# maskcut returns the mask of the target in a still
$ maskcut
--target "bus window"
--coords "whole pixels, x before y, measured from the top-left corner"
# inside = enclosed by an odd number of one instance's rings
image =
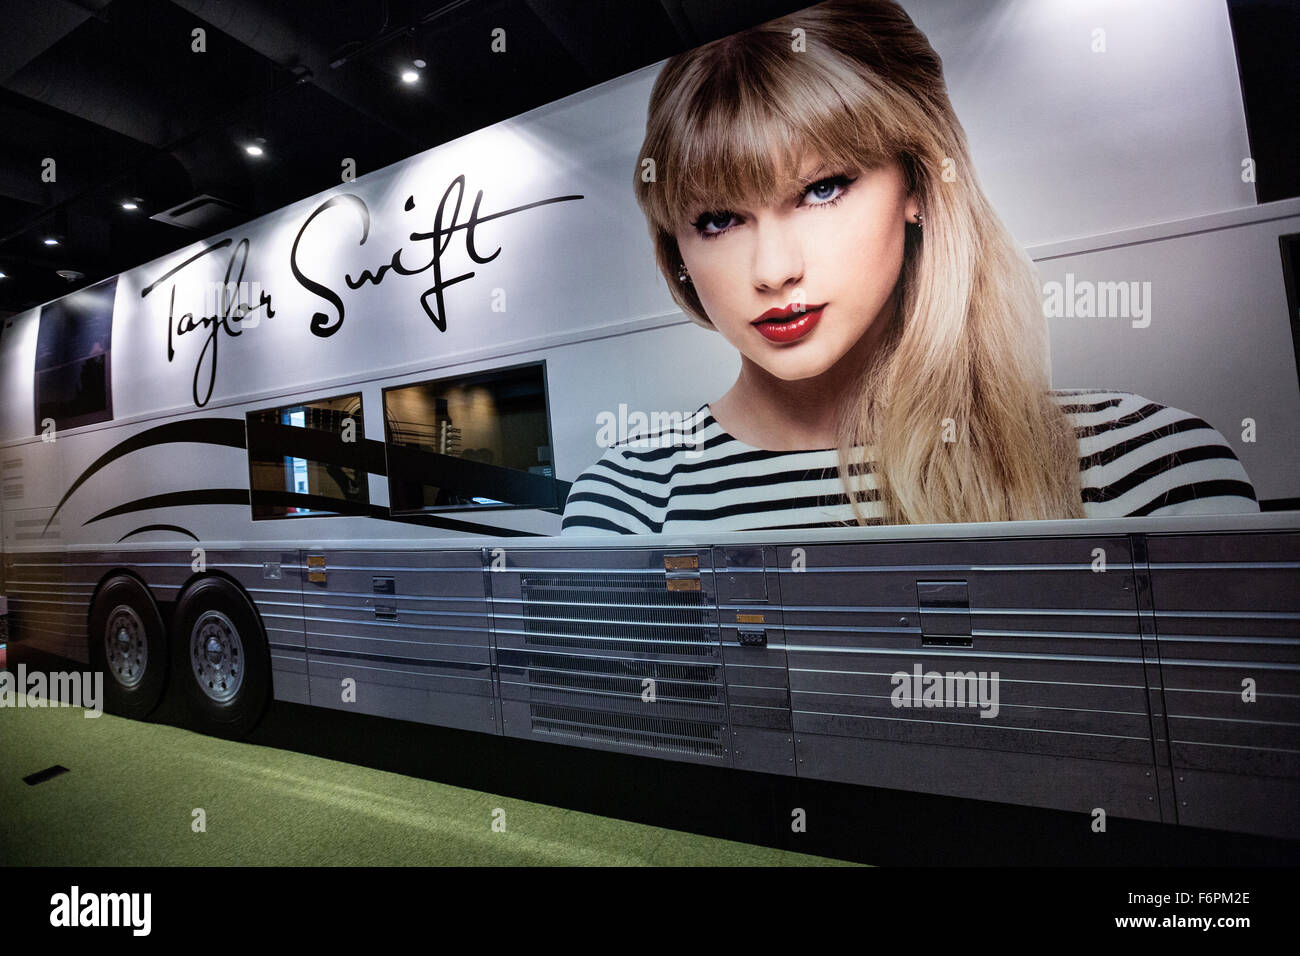
[[[248,413],[246,422],[250,467],[250,487],[254,519],[367,513],[370,499],[363,454],[364,436],[362,401],[359,393]]]
[[[552,461],[544,367],[541,363],[385,389],[384,404],[391,511],[395,514],[445,510],[513,507],[554,508],[560,504]]]
[[[47,420],[54,420],[60,430],[112,420],[110,361],[113,314],[117,277],[81,290],[42,307],[39,322],[34,378],[36,418],[34,434],[41,435]]]

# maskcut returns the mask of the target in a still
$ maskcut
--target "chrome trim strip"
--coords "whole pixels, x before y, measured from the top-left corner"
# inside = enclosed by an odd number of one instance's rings
[[[1150,736],[1136,737],[1124,735],[1008,726],[996,723],[987,722],[983,723],[931,720],[916,718],[871,716],[808,711],[795,711],[802,715],[899,722],[908,722],[935,725],[1010,731],[1086,737],[1096,737],[1105,739],[1126,740],[1149,742]],[[878,738],[862,738],[849,737],[845,739],[859,739],[865,741],[872,741]],[[801,731],[805,733],[825,733],[818,731]]]
[[[1030,654],[1010,652],[986,652],[973,648],[853,648],[830,646],[787,645],[788,652],[827,653],[840,653],[903,657],[969,658],[983,660],[1069,661],[1091,663],[1143,664],[1143,658],[1139,655],[1135,657],[1083,656],[1051,654]],[[790,666],[790,671],[803,670],[817,670]]]

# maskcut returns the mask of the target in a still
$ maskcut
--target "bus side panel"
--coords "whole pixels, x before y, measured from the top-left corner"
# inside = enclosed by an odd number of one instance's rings
[[[4,509],[0,521],[6,555],[5,590],[9,600],[9,640],[41,652],[85,664],[89,662],[84,642],[85,603],[79,605],[67,592],[63,553],[67,538],[64,531],[69,525],[53,512],[63,485],[64,461],[68,437],[51,431],[48,440],[32,440],[4,448],[0,456]],[[16,354],[11,346],[4,357],[13,365]],[[32,312],[30,331],[34,336],[36,313]]]
[[[497,731],[490,654],[491,635],[480,550],[378,551],[328,551],[305,549],[303,599],[312,705],[488,733]]]
[[[503,548],[489,566],[504,732],[510,736],[718,766],[731,766],[726,692],[719,639],[715,589],[709,549],[510,550]]]
[[[272,665],[274,698],[291,703],[308,704],[310,700],[303,600],[303,590],[305,583],[304,559],[302,551],[269,552],[261,570],[261,579],[248,589],[258,606],[267,636]]]
[[[799,776],[1019,804],[1160,820],[1130,545],[1123,537],[866,543],[778,549]]]
[[[87,604],[73,600],[69,595],[65,576],[64,555],[57,551],[11,551],[6,555],[5,592],[8,598],[8,638],[11,643],[87,665],[89,658],[84,636]]]
[[[302,600],[301,554],[295,551],[210,551],[203,549],[202,556],[206,572],[222,572],[237,582],[253,602],[262,621],[271,661],[274,699],[303,704],[309,703],[307,681],[307,663]],[[194,575],[197,556],[192,549],[180,554],[180,566],[168,575],[167,587],[174,598],[180,596],[177,584]],[[178,582],[174,577],[175,570],[183,575]]]
[[[1300,805],[1300,533],[1280,532],[1254,534],[1148,535],[1149,557],[1179,822],[1187,825],[1232,829],[1292,839],[1300,837],[1300,819],[1293,809]]]
[[[720,640],[723,653],[733,764],[735,768],[790,775],[795,773],[794,744],[783,611],[780,595],[776,548],[772,546],[754,547],[716,547],[712,549],[718,600]]]

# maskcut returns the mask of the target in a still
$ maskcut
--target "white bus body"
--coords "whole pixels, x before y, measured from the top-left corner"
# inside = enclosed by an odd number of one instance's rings
[[[601,413],[691,411],[729,385],[738,361],[726,342],[689,324],[666,294],[630,184],[655,66],[348,182],[6,322],[0,340],[0,507],[10,643],[109,670],[120,712],[143,715],[177,682],[211,731],[246,733],[270,699],[715,765],[1145,819],[1295,837],[1300,778],[1300,575],[1300,513],[1280,510],[1251,515],[586,539],[557,537],[567,484],[600,456],[596,427]],[[1030,231],[1045,279],[1100,275],[1119,246],[1133,276],[1162,275],[1163,311],[1145,337],[1113,338],[1120,326],[1053,324],[1057,382],[1128,387],[1197,411],[1228,434],[1247,416],[1284,437],[1239,451],[1262,499],[1294,499],[1298,407],[1272,261],[1258,252],[1300,223],[1300,203],[1167,208],[1155,227],[1126,222],[1086,241],[1055,221]],[[445,406],[539,392],[544,402],[520,413],[526,468],[489,461],[515,434],[474,435]],[[999,681],[997,713],[910,694],[900,708],[896,675],[978,674]],[[1261,356],[1234,351],[1244,327],[1213,316],[1222,277],[1183,264],[1227,255],[1234,261],[1235,302]],[[1208,355],[1241,373],[1202,404],[1179,393]],[[459,470],[437,488],[411,478],[420,463]]]

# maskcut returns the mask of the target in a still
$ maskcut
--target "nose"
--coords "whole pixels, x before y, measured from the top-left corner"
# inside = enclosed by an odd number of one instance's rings
[[[765,217],[766,221],[761,220],[756,224],[752,271],[755,286],[760,292],[780,291],[789,286],[797,286],[803,278],[804,264],[801,246],[793,229],[775,217]]]

